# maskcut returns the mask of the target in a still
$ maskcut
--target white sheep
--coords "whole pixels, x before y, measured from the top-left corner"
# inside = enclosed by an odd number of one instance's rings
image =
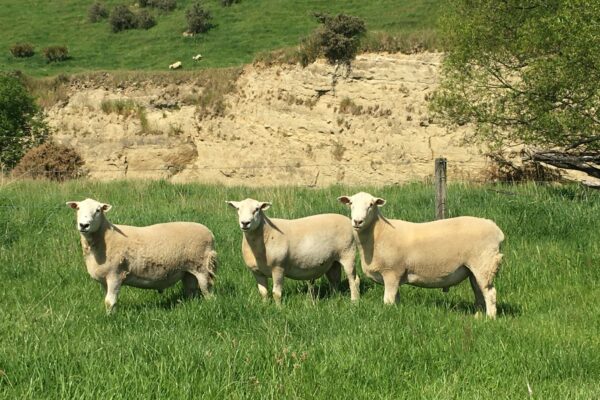
[[[196,294],[199,287],[204,297],[210,297],[215,276],[217,262],[213,235],[209,229],[199,223],[181,222],[163,223],[145,227],[137,227],[122,225],[112,225],[104,214],[111,209],[111,205],[102,203],[92,199],[87,199],[79,202],[73,201],[65,203],[71,208],[77,210],[77,227],[80,233],[84,257],[88,273],[101,284],[106,293],[105,304],[107,312],[111,312],[115,306],[121,285],[160,290],[171,286],[181,279],[183,284],[185,297],[190,297]]]
[[[198,54],[192,57],[192,59],[196,61],[198,61],[202,59],[204,57],[200,54]]]
[[[348,279],[352,301],[359,300],[359,279],[356,275],[354,264],[356,248],[349,219],[339,214],[321,214],[293,220],[267,218],[264,212],[272,203],[246,199],[242,201],[227,201],[229,205],[237,210],[240,228],[243,232],[242,245],[243,258],[247,266],[252,272],[258,286],[258,291],[264,300],[268,298],[267,279],[272,276],[273,282],[272,294],[277,304],[281,303],[282,290],[284,277],[299,280],[313,280],[325,274],[331,285],[336,289],[341,279],[341,267],[343,267]]]
[[[404,283],[427,288],[447,288],[459,283],[468,277],[475,295],[475,305],[478,310],[485,307],[488,318],[494,318],[496,314],[496,291],[492,283],[503,257],[498,248],[505,235],[492,220],[472,217],[459,217],[424,223],[413,223],[400,220],[388,220],[381,213],[379,208],[385,204],[385,200],[362,192],[351,196],[342,196],[337,199],[351,208],[351,217],[364,273],[376,282],[385,284],[384,303],[389,304],[396,303],[399,285]]]
[[[170,65],[169,64],[169,69],[178,69],[182,68],[182,62],[180,61],[178,61],[174,63]]]

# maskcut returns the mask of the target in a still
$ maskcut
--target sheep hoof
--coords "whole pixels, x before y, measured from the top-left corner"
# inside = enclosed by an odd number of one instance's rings
[[[449,291],[449,287],[444,287],[443,289],[442,287],[442,292],[444,293],[448,293]]]

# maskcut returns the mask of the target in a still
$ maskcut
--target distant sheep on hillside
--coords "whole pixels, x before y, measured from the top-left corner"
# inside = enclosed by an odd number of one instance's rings
[[[180,69],[182,66],[182,62],[180,61],[178,61],[174,63],[170,65],[169,64],[169,69]]]

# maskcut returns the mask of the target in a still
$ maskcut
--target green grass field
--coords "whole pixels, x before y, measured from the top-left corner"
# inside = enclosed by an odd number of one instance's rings
[[[242,263],[236,216],[224,200],[251,197],[274,202],[267,214],[284,217],[296,217],[325,212],[348,213],[335,199],[342,194],[352,194],[357,188],[334,187],[325,189],[284,188],[253,189],[159,182],[124,182],[102,183],[84,181],[64,184],[16,182],[0,187],[0,398],[13,399],[253,398],[456,399],[505,399],[528,398],[528,382],[536,399],[590,399],[600,397],[600,328],[598,292],[600,273],[600,234],[597,217],[600,212],[600,193],[573,186],[450,186],[448,200],[450,215],[473,215],[495,219],[506,235],[503,266],[496,280],[500,316],[494,321],[473,318],[473,296],[467,281],[447,292],[403,286],[400,290],[401,300],[398,306],[383,306],[383,288],[362,276],[362,299],[351,305],[347,289],[337,294],[328,294],[326,279],[319,281],[319,299],[310,299],[304,282],[285,281],[283,308],[260,301],[253,279]],[[183,300],[180,284],[162,293],[126,287],[121,292],[116,315],[105,316],[101,288],[86,274],[73,212],[63,202],[89,196],[113,204],[109,217],[115,223],[141,225],[178,220],[201,221],[215,232],[220,262],[214,300]],[[433,190],[428,185],[410,185],[367,190],[387,199],[385,216],[416,221],[429,220],[433,214]]]
[[[185,70],[202,68],[236,66],[251,62],[258,52],[296,45],[316,27],[317,23],[311,14],[316,11],[332,13],[346,13],[364,18],[369,30],[393,33],[407,33],[433,29],[439,6],[436,0],[379,0],[375,1],[347,0],[326,1],[312,0],[287,1],[277,0],[245,0],[230,7],[222,7],[217,0],[204,1],[205,6],[212,13],[216,27],[208,33],[191,38],[182,37],[186,27],[185,11],[195,0],[178,0],[178,8],[169,14],[157,14],[157,25],[149,30],[132,30],[113,34],[107,21],[92,24],[86,19],[91,0],[3,0],[0,9],[0,24],[3,33],[0,37],[0,71],[20,70],[35,77],[97,70],[167,70],[168,65],[178,60],[183,61]],[[41,49],[50,45],[66,45],[73,59],[59,63],[46,64]],[[29,42],[35,46],[36,53],[32,58],[15,59],[8,50],[15,42]],[[105,4],[111,9],[115,4],[133,4],[134,0],[105,0]],[[196,64],[191,58],[198,53],[204,54],[204,61]]]

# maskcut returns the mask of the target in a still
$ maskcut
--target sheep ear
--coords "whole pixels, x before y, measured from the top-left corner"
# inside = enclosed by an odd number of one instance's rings
[[[78,202],[74,201],[70,201],[65,203],[67,204],[66,205],[73,209],[77,210],[78,208],[79,210]]]
[[[350,205],[351,203],[351,201],[349,197],[347,196],[340,196],[337,200],[346,205]]]
[[[104,203],[105,204],[101,204],[101,208],[103,212],[109,212],[112,207],[112,205]]]
[[[269,202],[262,202],[260,205],[261,210],[267,210],[272,204]]]
[[[239,202],[233,201],[226,201],[227,204],[233,208],[237,209],[235,210],[239,209]]]
[[[387,201],[381,198],[376,198],[375,203],[376,205],[380,207],[384,205],[386,202]]]

